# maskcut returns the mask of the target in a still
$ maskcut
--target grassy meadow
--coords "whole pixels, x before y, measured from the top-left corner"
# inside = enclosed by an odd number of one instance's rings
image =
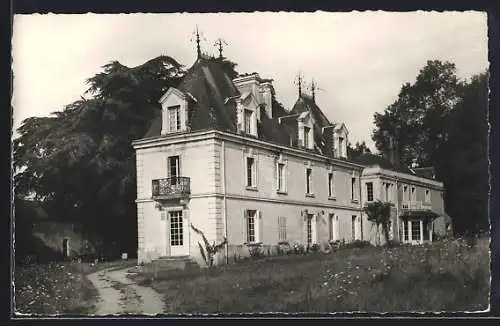
[[[472,248],[464,240],[445,240],[421,246],[373,247],[340,249],[331,253],[317,253],[305,255],[260,258],[209,269],[161,272],[154,277],[150,272],[144,271],[135,276],[139,284],[151,286],[163,295],[166,303],[165,313],[219,313],[272,312],[345,312],[349,311],[378,312],[472,311],[485,310],[489,307],[490,273],[489,238],[480,238]]]
[[[47,315],[73,314],[78,315],[87,315],[93,313],[98,295],[97,291],[93,285],[85,276],[89,274],[105,268],[118,268],[135,265],[133,261],[124,262],[120,261],[114,262],[106,262],[95,264],[72,262],[54,262],[42,264],[33,264],[26,266],[16,266],[14,274],[14,300],[15,312],[22,314]]]

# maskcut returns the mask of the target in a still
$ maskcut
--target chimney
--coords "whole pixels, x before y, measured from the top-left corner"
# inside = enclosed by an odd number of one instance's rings
[[[397,163],[399,159],[398,158],[397,151],[398,153],[397,146],[397,141],[388,131],[384,131],[383,133],[386,138],[387,136],[388,142],[388,150],[386,156],[386,157],[394,167],[398,167]]]
[[[263,101],[265,105],[265,110],[269,118],[273,118],[272,101],[272,86],[271,82],[266,82],[261,84],[262,94]]]

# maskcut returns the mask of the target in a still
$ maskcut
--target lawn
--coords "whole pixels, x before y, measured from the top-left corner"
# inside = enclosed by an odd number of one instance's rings
[[[490,272],[489,239],[481,238],[472,249],[462,240],[449,240],[422,246],[404,246],[389,248],[374,247],[343,249],[327,254],[317,253],[304,256],[271,257],[208,269],[158,273],[154,279],[150,273],[143,272],[135,279],[141,284],[151,286],[163,295],[166,303],[165,313],[199,313],[290,312],[331,312],[354,311],[381,312],[450,311],[474,311],[487,309],[489,304]]]
[[[98,295],[97,291],[92,284],[86,277],[86,275],[105,268],[117,268],[135,265],[135,261],[122,262],[121,260],[116,262],[107,262],[95,264],[71,262],[55,262],[44,264],[35,264],[21,267],[16,265],[15,272],[15,277],[14,281],[15,285],[14,293],[15,311],[24,314],[49,315],[69,314],[73,315],[85,315],[94,313],[96,301]]]

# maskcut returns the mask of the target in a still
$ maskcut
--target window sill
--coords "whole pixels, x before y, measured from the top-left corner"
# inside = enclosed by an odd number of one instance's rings
[[[337,200],[336,197],[332,197],[330,196],[329,195],[328,200],[336,201]]]
[[[359,200],[357,199],[351,199],[351,203],[355,203],[355,204],[359,203]]]
[[[276,193],[282,195],[287,195],[288,194],[287,191],[283,190],[277,190]]]
[[[257,192],[258,190],[256,186],[246,186],[246,190],[252,191],[256,191]]]
[[[264,244],[261,242],[245,242],[244,245],[249,246],[261,246]]]
[[[315,198],[315,195],[311,193],[306,193],[305,196],[309,198]]]

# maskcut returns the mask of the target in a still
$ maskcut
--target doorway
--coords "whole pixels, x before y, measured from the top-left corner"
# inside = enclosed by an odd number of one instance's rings
[[[169,220],[168,224],[170,237],[169,236],[170,254],[172,256],[182,256],[189,255],[189,250],[187,221],[186,222],[181,209],[177,211],[169,211]]]

